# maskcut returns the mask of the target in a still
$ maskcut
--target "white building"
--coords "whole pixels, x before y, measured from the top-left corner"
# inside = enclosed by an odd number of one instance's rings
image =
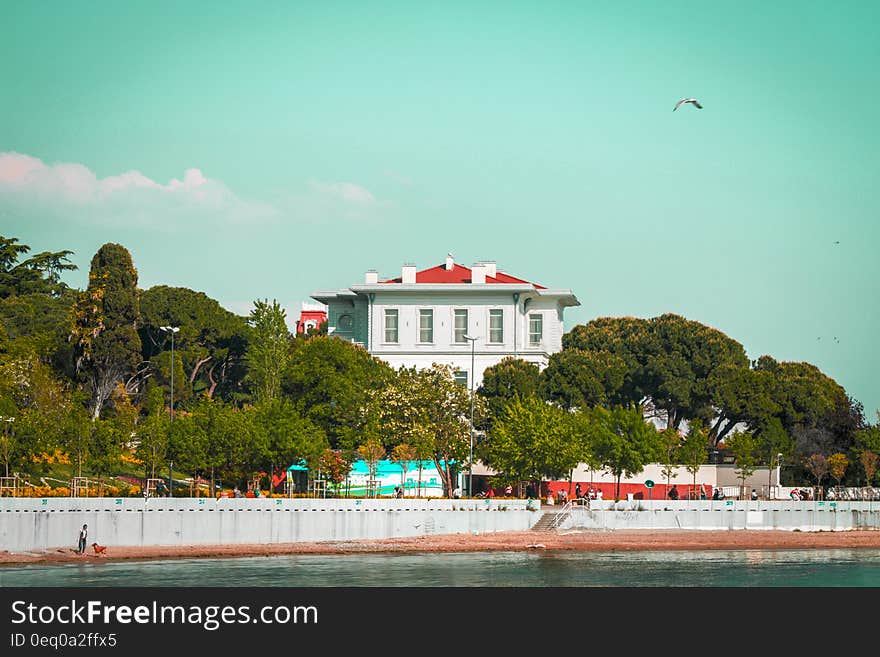
[[[483,370],[509,356],[535,363],[542,369],[547,365],[549,355],[562,349],[564,308],[581,305],[571,290],[547,288],[497,270],[495,262],[478,262],[470,268],[455,263],[451,254],[447,256],[444,263],[418,272],[413,264],[403,264],[400,277],[380,281],[376,270],[367,271],[364,282],[342,290],[314,292],[311,298],[327,306],[328,333],[360,344],[396,369],[402,366],[425,368],[435,363],[451,365],[461,383],[470,385],[470,371],[475,371],[474,388],[481,384]]]

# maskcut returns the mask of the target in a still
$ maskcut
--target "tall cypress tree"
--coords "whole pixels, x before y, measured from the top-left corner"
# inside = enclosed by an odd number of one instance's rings
[[[70,339],[75,344],[76,367],[90,394],[89,412],[93,420],[99,419],[102,408],[118,383],[122,383],[129,392],[135,384],[137,368],[141,360],[141,342],[137,329],[139,317],[139,293],[137,287],[137,273],[130,253],[122,245],[109,243],[101,247],[91,261],[88,287],[80,296],[73,309],[73,325]]]

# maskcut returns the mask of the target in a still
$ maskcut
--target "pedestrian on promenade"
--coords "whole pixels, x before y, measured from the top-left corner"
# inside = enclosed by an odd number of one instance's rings
[[[78,546],[77,554],[84,554],[86,549],[87,540],[88,532],[87,527],[85,523],[79,533]]]
[[[753,488],[751,492],[751,498],[754,502],[754,500],[758,500],[758,495],[756,491],[757,490]]]
[[[582,493],[580,484],[579,481],[576,485],[575,490],[575,494],[576,498],[580,499],[582,497]]]

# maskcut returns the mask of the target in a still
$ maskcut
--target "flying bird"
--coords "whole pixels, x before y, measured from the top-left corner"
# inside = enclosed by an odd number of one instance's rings
[[[686,103],[690,103],[694,105],[697,109],[702,109],[702,106],[697,99],[693,98],[686,98],[677,102],[675,106],[673,111],[677,110],[680,106]]]

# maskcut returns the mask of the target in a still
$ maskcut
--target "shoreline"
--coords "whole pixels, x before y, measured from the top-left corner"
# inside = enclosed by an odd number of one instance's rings
[[[70,547],[48,548],[40,551],[22,552],[0,551],[0,568],[31,565],[59,565],[83,562],[104,562],[130,560],[261,557],[293,555],[409,554],[447,552],[480,552],[553,550],[604,551],[637,550],[658,550],[841,549],[880,548],[880,530],[826,531],[768,530],[672,530],[608,530],[508,531],[474,534],[448,534],[411,537],[269,544],[161,546],[108,546],[104,554],[96,555],[90,545],[85,555],[79,555]]]

